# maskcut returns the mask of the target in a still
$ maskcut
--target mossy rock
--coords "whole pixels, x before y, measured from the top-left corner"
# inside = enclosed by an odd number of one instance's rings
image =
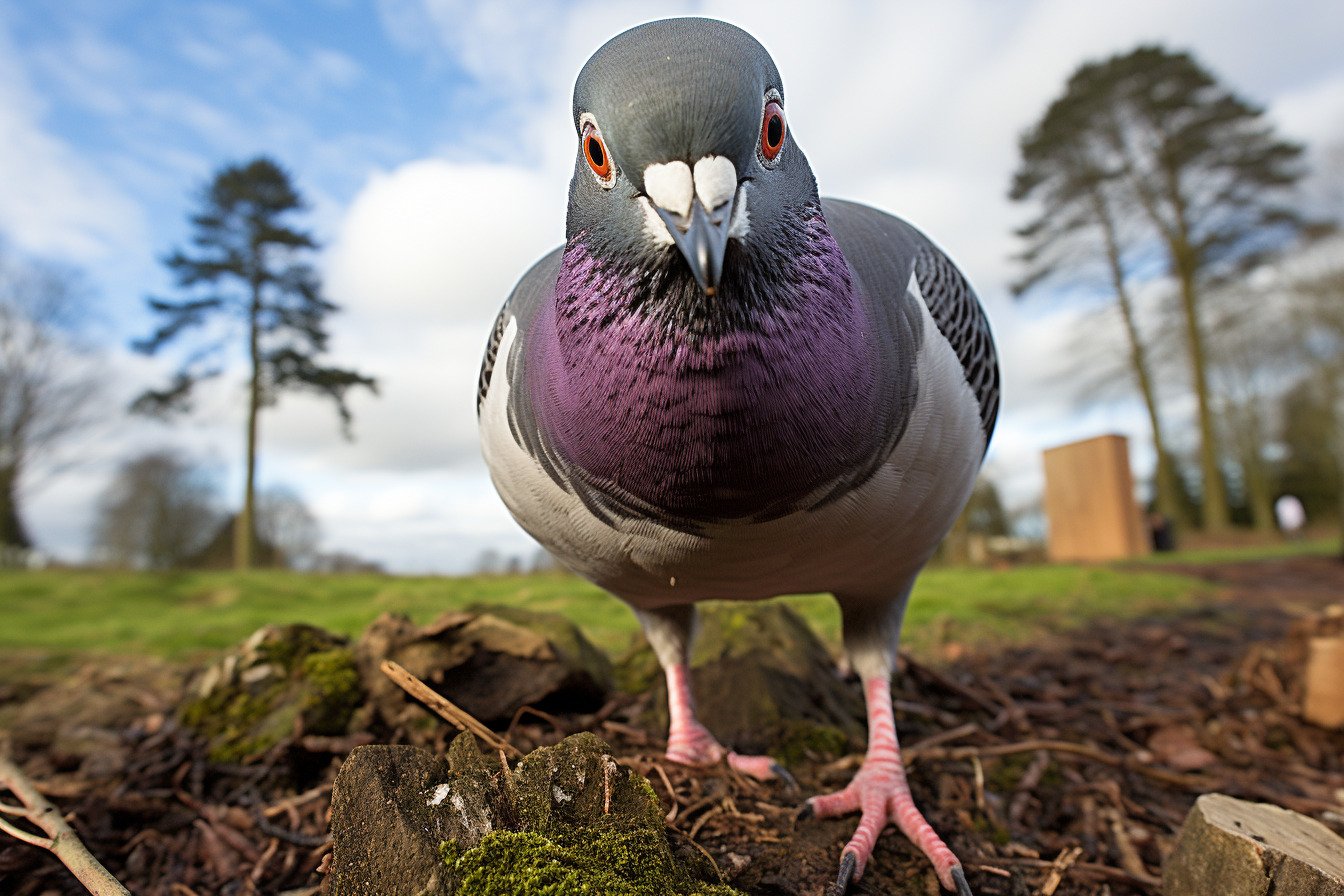
[[[390,658],[485,724],[508,724],[516,710],[525,705],[556,712],[594,711],[604,703],[612,688],[611,662],[569,620],[557,615],[506,607],[479,605],[466,611],[445,613],[428,626],[417,627],[404,617],[385,613],[365,630],[357,648],[361,673],[378,715],[389,727],[411,729],[427,712],[378,671],[382,660]]]
[[[700,604],[700,624],[691,659],[692,688],[697,702],[697,717],[725,744],[740,752],[768,752],[787,764],[803,758],[840,755],[862,744],[865,732],[863,696],[856,686],[841,679],[832,656],[803,619],[781,602],[733,603]],[[660,674],[654,683],[650,725],[666,726],[666,684]],[[627,657],[625,665],[638,669],[638,661]]]
[[[647,780],[616,761],[603,741],[586,732],[528,754],[509,772],[493,757],[481,754],[470,734],[461,735],[451,744],[447,764],[414,747],[362,747],[352,753],[337,778],[332,803],[333,852],[330,896],[441,894],[453,896],[559,896],[566,893],[599,896],[742,896],[722,882],[712,864],[697,857],[689,862],[672,847],[656,795]]]
[[[241,762],[265,753],[283,742],[304,734],[337,735],[345,733],[363,695],[354,655],[344,639],[309,625],[265,626],[207,670],[195,686],[195,693],[178,708],[182,722],[210,740],[209,757],[220,762]]]

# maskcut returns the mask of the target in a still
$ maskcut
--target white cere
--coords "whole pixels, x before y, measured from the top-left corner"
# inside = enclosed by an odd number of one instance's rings
[[[651,164],[644,171],[644,191],[651,200],[666,211],[685,217],[690,213],[692,199],[694,194],[691,169],[685,162],[679,161]]]
[[[738,179],[734,165],[728,158],[710,154],[696,162],[694,169],[694,181],[695,191],[706,210],[712,211],[730,200],[738,188]]]

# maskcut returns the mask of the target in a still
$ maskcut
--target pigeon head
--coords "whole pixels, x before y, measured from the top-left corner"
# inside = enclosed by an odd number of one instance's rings
[[[566,228],[570,240],[581,235],[589,252],[628,260],[682,277],[705,297],[714,297],[739,252],[766,253],[785,244],[790,211],[818,205],[817,189],[810,167],[788,128],[781,77],[767,52],[752,36],[732,25],[711,19],[685,18],[650,22],[617,35],[600,48],[581,70],[574,92],[573,121],[579,139]]]

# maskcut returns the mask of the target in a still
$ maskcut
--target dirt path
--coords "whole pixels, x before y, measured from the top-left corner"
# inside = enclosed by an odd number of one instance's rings
[[[1344,564],[1321,557],[1178,569],[1217,584],[1217,596],[1192,610],[1080,631],[1044,644],[975,653],[937,670],[912,663],[896,681],[897,717],[917,802],[967,865],[972,888],[979,894],[1157,894],[1162,857],[1196,795],[1212,789],[1298,808],[1343,831],[1344,735],[1309,727],[1295,716],[1296,683],[1289,628],[1303,615],[1344,600]],[[76,829],[132,891],[143,896],[310,892],[321,886],[329,786],[341,756],[364,737],[294,744],[259,764],[232,768],[206,762],[200,744],[171,722],[171,696],[138,684],[127,670],[116,698],[140,704],[144,711],[108,745],[102,765],[70,767],[59,746],[18,745],[19,756],[60,806],[72,813]],[[622,696],[596,714],[516,727],[510,736],[524,750],[587,727],[605,737],[625,760],[650,777],[675,827],[709,852],[731,883],[753,896],[821,894],[856,820],[796,821],[794,811],[804,796],[844,786],[861,757],[816,756],[795,766],[802,793],[746,780],[723,769],[692,770],[662,762],[658,735],[639,728],[644,697]],[[856,894],[936,893],[929,866],[894,829],[887,830]],[[79,886],[43,852],[0,839],[0,894],[79,894]],[[88,687],[98,694],[105,685],[94,675]]]

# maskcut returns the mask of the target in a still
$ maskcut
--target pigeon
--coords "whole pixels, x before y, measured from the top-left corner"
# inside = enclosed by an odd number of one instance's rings
[[[697,601],[756,600],[792,593],[831,592],[842,610],[844,650],[866,693],[868,747],[862,767],[844,790],[808,800],[801,814],[828,817],[860,812],[857,830],[840,852],[837,890],[862,876],[881,830],[893,822],[928,856],[944,889],[970,895],[962,865],[913,803],[899,750],[890,688],[902,617],[914,581],[968,499],[995,425],[1000,395],[996,350],[984,311],[964,276],[935,244],[904,220],[855,202],[820,198],[811,168],[787,122],[784,85],[767,50],[739,27],[711,19],[677,18],[643,24],[611,38],[582,67],[573,93],[572,122],[577,141],[564,243],[527,271],[504,304],[488,340],[476,395],[482,450],[495,487],[517,522],[561,562],[631,605],[666,675],[669,709],[668,760],[696,766],[721,762],[762,780],[781,775],[770,758],[733,753],[697,720],[687,667]]]

